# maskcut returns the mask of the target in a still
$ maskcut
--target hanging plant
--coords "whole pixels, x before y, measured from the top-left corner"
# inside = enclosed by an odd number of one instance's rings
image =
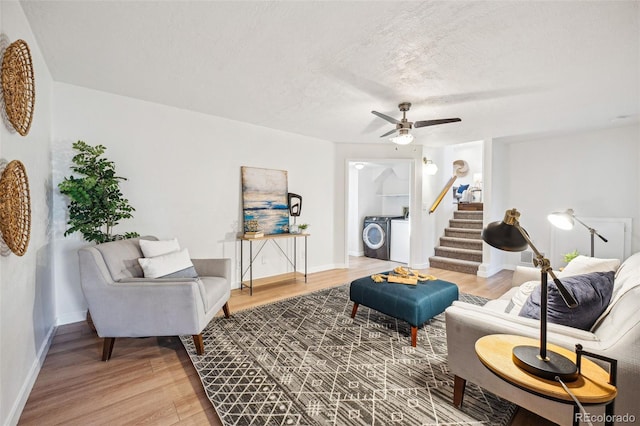
[[[116,175],[114,162],[103,157],[106,147],[101,145],[91,146],[82,141],[77,141],[72,146],[78,153],[73,157],[71,170],[75,173],[82,175],[81,177],[70,176],[65,178],[58,186],[61,193],[70,198],[68,227],[64,234],[66,236],[79,231],[86,241],[99,243],[140,236],[135,232],[129,232],[122,235],[112,233],[121,220],[133,217],[132,212],[136,211],[123,196],[120,190],[119,183],[128,179]]]

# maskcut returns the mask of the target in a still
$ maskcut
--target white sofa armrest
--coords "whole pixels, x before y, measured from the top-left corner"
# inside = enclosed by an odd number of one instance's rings
[[[532,267],[520,266],[516,266],[512,278],[512,287],[516,287],[526,282],[536,280],[540,281],[540,269]]]
[[[517,266],[512,277],[512,287],[516,287],[526,282],[531,281],[540,281],[541,273],[539,268],[524,266]],[[552,271],[557,275],[561,272],[560,271],[556,271]]]
[[[462,311],[457,315],[461,322],[469,322],[474,324],[486,322],[488,326],[502,324],[506,327],[510,327],[517,331],[523,331],[513,334],[521,334],[532,329],[533,333],[532,337],[538,337],[540,328],[538,320],[500,312],[475,305],[459,301],[455,301],[452,306],[459,308]],[[547,323],[548,336],[554,335],[558,344],[566,343],[566,338],[577,339],[581,341],[598,341],[599,339],[594,333],[558,324]],[[493,334],[504,333],[503,331],[493,331],[486,334]]]

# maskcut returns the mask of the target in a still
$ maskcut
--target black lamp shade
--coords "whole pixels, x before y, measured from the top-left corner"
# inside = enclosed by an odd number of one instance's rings
[[[527,241],[520,232],[517,227],[508,224],[503,221],[497,221],[489,224],[482,232],[482,238],[485,242],[494,247],[501,250],[513,252],[518,252],[526,250],[529,246]]]

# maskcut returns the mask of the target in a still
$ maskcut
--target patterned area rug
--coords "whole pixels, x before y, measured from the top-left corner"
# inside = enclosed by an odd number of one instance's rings
[[[462,411],[452,406],[453,376],[448,372],[444,314],[439,315],[419,329],[418,346],[414,349],[410,343],[410,325],[360,305],[355,319],[350,318],[352,303],[349,299],[349,286],[345,285],[232,314],[231,319],[215,318],[204,331],[205,355],[197,357],[191,336],[181,338],[201,379],[207,394],[225,425],[382,425],[507,425],[516,407],[468,382]],[[460,300],[481,305],[487,300],[461,293]]]

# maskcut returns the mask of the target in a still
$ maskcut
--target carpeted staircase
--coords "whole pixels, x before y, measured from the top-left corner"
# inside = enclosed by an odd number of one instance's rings
[[[483,224],[483,211],[461,211],[459,210],[454,212],[454,217],[450,221],[449,227],[445,228],[444,236],[440,238],[440,246],[435,248],[435,256],[429,258],[431,267],[475,275],[482,261],[482,242],[481,235]]]

